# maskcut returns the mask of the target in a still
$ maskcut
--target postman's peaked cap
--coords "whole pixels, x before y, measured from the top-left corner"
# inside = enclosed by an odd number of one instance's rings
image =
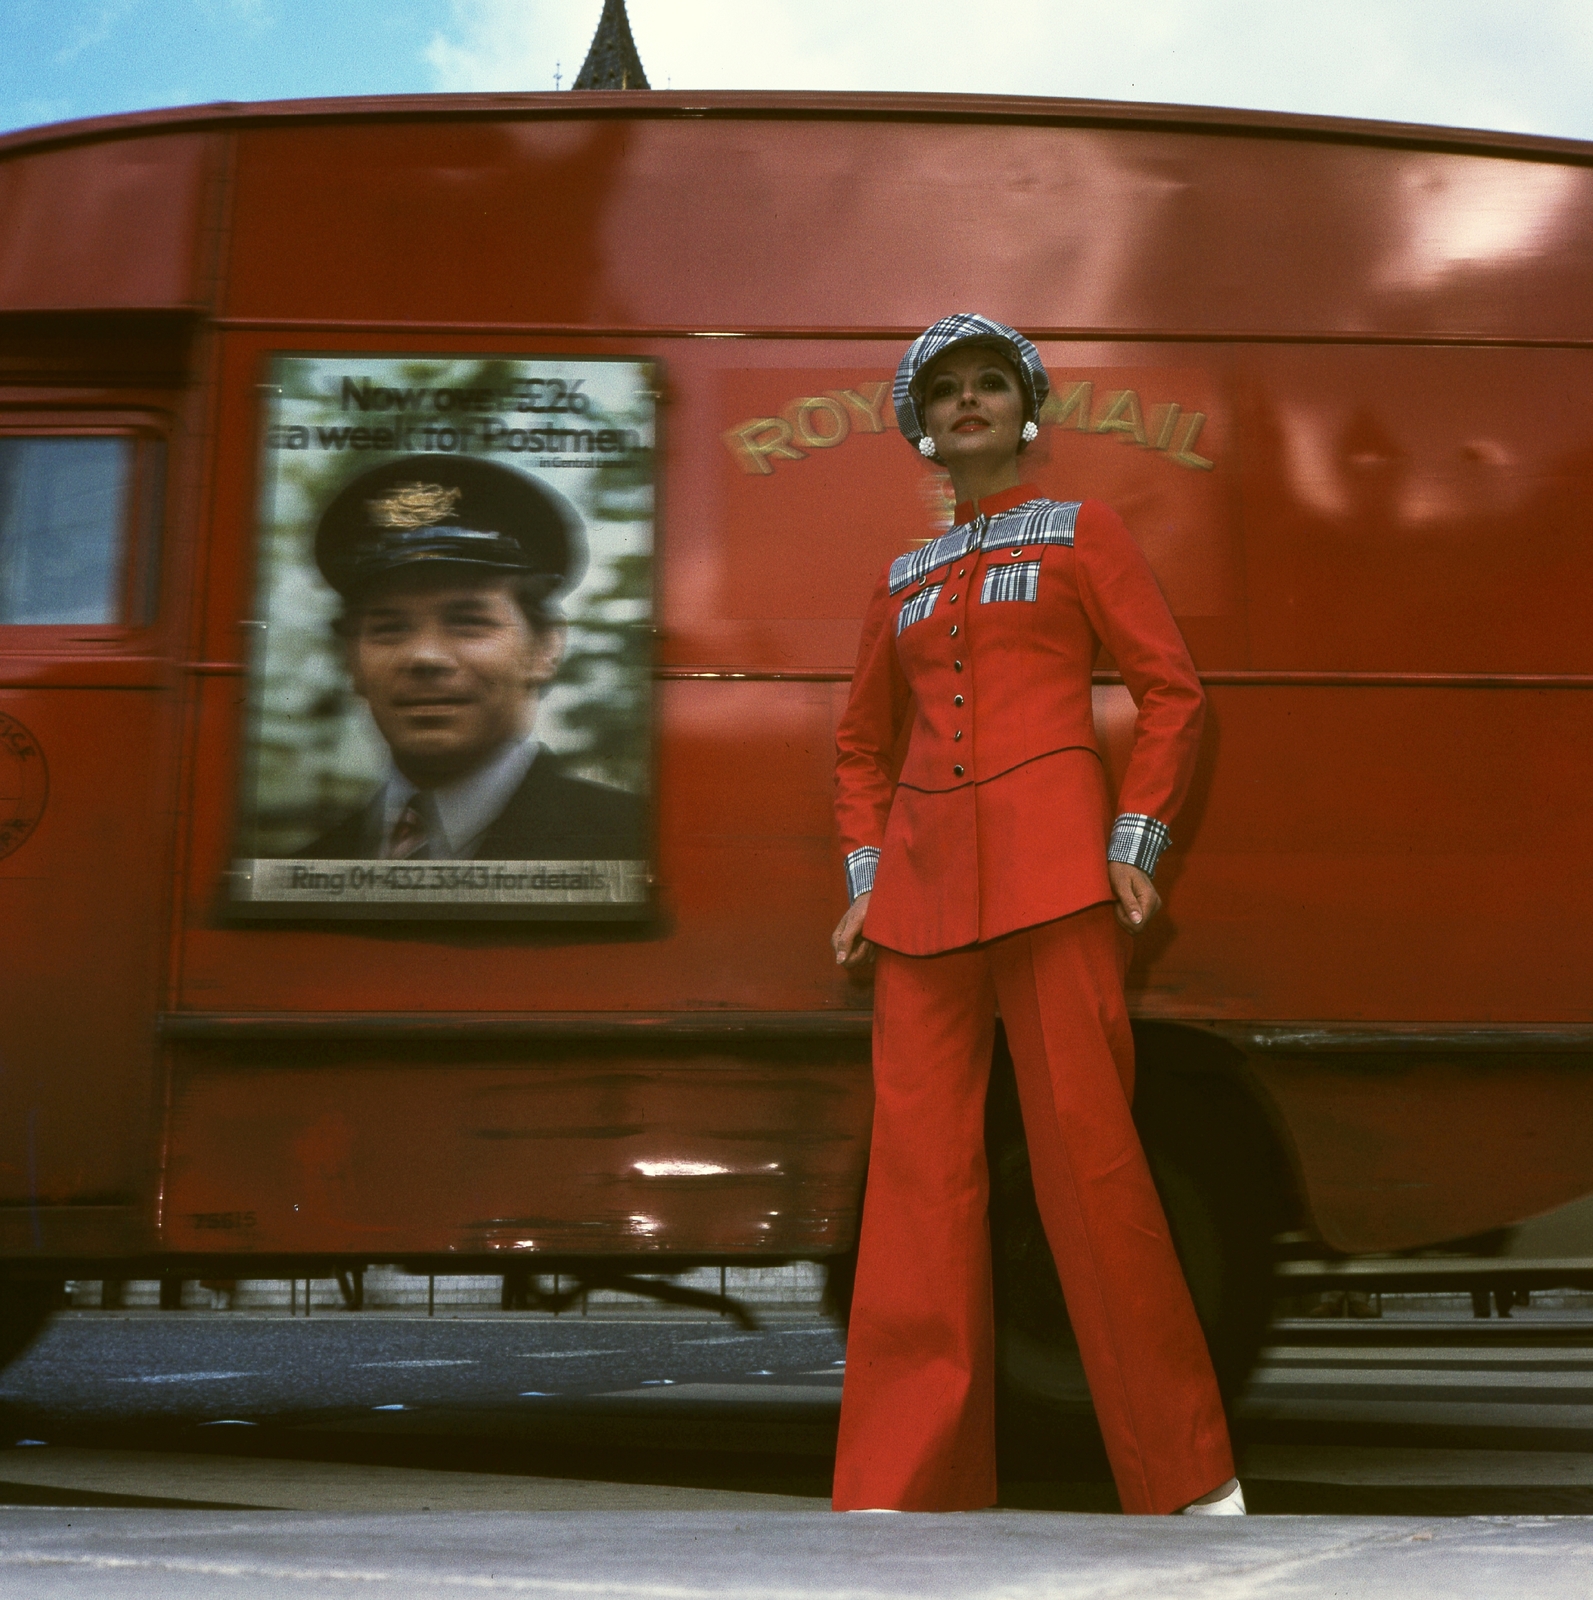
[[[919,381],[933,362],[956,345],[967,343],[988,343],[1000,346],[1014,366],[1025,396],[1025,420],[1037,420],[1051,386],[1037,348],[1017,330],[975,313],[960,313],[941,318],[913,341],[902,358],[893,385],[893,402],[900,430],[908,443],[916,447],[925,432]]]
[[[334,498],[320,518],[315,541],[316,562],[325,579],[346,598],[353,597],[382,575],[425,561],[485,572],[539,576],[547,579],[549,593],[577,582],[585,568],[586,552],[580,519],[563,497],[520,472],[484,459],[421,453],[390,460],[355,477]]]

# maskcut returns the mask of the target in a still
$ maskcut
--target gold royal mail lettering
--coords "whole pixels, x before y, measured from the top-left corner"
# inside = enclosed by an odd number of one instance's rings
[[[792,399],[778,416],[752,418],[721,435],[734,458],[746,473],[767,476],[773,472],[775,460],[803,460],[809,450],[832,448],[843,443],[855,427],[866,433],[882,433],[895,426],[894,414],[889,410],[890,382],[882,382]]]
[[[776,416],[753,417],[723,432],[722,439],[735,462],[749,475],[770,476],[780,461],[804,461],[812,451],[832,449],[844,443],[854,431],[879,434],[897,425],[889,405],[890,383],[880,382],[791,399]],[[1173,463],[1190,470],[1212,471],[1216,463],[1194,449],[1207,419],[1203,411],[1185,413],[1179,403],[1158,403],[1146,409],[1133,388],[1106,391],[1096,405],[1092,381],[1082,380],[1054,389],[1039,414],[1042,425],[1105,437],[1162,454]]]

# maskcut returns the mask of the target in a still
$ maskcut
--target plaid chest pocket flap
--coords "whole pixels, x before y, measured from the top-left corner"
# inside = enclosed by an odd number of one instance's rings
[[[1038,602],[1041,561],[1036,560],[1006,562],[988,565],[984,575],[980,598],[981,604],[1008,602]]]
[[[1010,602],[1038,602],[1042,561],[1038,557],[1020,560],[1020,553],[1029,549],[1053,547],[1070,548],[1074,545],[1076,521],[1082,502],[1056,502],[1043,499],[1029,502],[994,519],[981,539],[988,554],[980,598],[982,604]]]
[[[933,612],[943,585],[937,584],[921,589],[909,597],[900,608],[896,624],[896,633],[898,638],[906,628],[929,617]]]

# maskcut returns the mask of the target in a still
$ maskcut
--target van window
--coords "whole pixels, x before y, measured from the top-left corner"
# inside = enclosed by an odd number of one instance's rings
[[[0,436],[0,625],[115,624],[123,621],[130,492],[134,475],[136,441],[126,436]]]

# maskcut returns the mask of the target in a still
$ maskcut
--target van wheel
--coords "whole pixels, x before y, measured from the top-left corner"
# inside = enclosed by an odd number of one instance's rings
[[[1243,1091],[1228,1077],[1204,1071],[1187,1075],[1158,1069],[1143,1048],[1134,1114],[1226,1402],[1239,1392],[1254,1366],[1272,1311],[1272,1239],[1282,1226],[1278,1171],[1267,1128]],[[997,1334],[998,1382],[1009,1413],[1034,1408],[1087,1411],[1088,1391],[1054,1266],[1036,1206],[1011,1063],[1003,1041],[998,1041],[987,1111],[987,1146],[991,1175],[990,1213]]]
[[[0,1280],[0,1367],[4,1367],[23,1353],[42,1331],[50,1316],[61,1304],[63,1285],[58,1282],[27,1280]]]
[[[844,1253],[826,1258],[823,1263],[824,1279],[820,1305],[821,1312],[835,1322],[844,1334],[849,1322],[858,1261],[858,1244],[855,1239],[851,1248]]]

